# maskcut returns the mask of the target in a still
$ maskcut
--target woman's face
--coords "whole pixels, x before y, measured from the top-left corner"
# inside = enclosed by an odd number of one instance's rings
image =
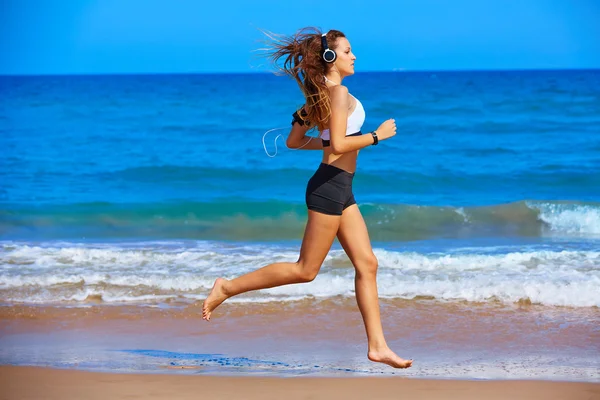
[[[350,44],[346,37],[341,37],[336,40],[336,46],[335,51],[337,56],[334,64],[342,76],[349,76],[354,74],[354,61],[356,60],[356,56],[352,52]]]

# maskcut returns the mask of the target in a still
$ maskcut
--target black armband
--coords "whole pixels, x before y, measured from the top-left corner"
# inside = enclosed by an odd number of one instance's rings
[[[297,123],[301,126],[307,125],[308,123],[307,119],[306,118],[308,114],[304,109],[305,108],[301,108],[299,114],[298,111],[297,111],[292,114],[293,118],[291,122],[291,126],[295,123]]]

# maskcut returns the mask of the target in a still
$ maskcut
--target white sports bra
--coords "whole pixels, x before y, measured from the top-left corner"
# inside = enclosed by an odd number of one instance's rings
[[[362,133],[360,131],[364,122],[365,118],[365,112],[362,104],[356,97],[352,96],[356,101],[356,106],[353,111],[348,117],[347,123],[346,136],[360,135]],[[330,129],[326,129],[322,131],[320,136],[323,141],[330,141]]]

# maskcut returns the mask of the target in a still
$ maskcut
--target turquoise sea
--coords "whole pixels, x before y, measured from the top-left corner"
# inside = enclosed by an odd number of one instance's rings
[[[290,151],[279,137],[277,157],[268,157],[263,148],[263,133],[273,128],[284,128],[266,135],[267,151],[274,154],[276,134],[287,135],[293,111],[304,102],[293,80],[271,74],[222,74],[216,75],[26,76],[0,77],[0,299],[5,303],[78,304],[91,296],[113,303],[159,303],[172,298],[196,300],[202,298],[217,276],[235,276],[276,260],[294,260],[297,254],[306,218],[304,187],[322,158],[318,151]],[[361,152],[353,190],[366,221],[380,265],[382,297],[408,300],[428,295],[440,301],[527,302],[551,306],[600,307],[600,70],[569,71],[499,71],[359,73],[343,81],[367,110],[363,131],[372,130],[388,117],[397,119],[398,135]],[[301,288],[289,287],[254,295],[255,301],[290,301],[352,295],[353,269],[336,243],[317,281]]]

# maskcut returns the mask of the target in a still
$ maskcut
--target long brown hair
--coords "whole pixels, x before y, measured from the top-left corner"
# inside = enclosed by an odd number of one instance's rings
[[[326,85],[324,77],[327,71],[327,63],[322,59],[323,47],[321,41],[322,32],[318,28],[308,27],[299,30],[291,36],[278,35],[270,33],[266,33],[272,41],[268,56],[279,71],[294,78],[297,82],[304,95],[306,102],[303,108],[306,114],[299,113],[311,127],[317,126],[320,131],[324,129],[329,119],[331,112],[329,91]],[[326,34],[327,44],[330,49],[335,50],[337,38],[346,37],[341,31],[331,30]]]

